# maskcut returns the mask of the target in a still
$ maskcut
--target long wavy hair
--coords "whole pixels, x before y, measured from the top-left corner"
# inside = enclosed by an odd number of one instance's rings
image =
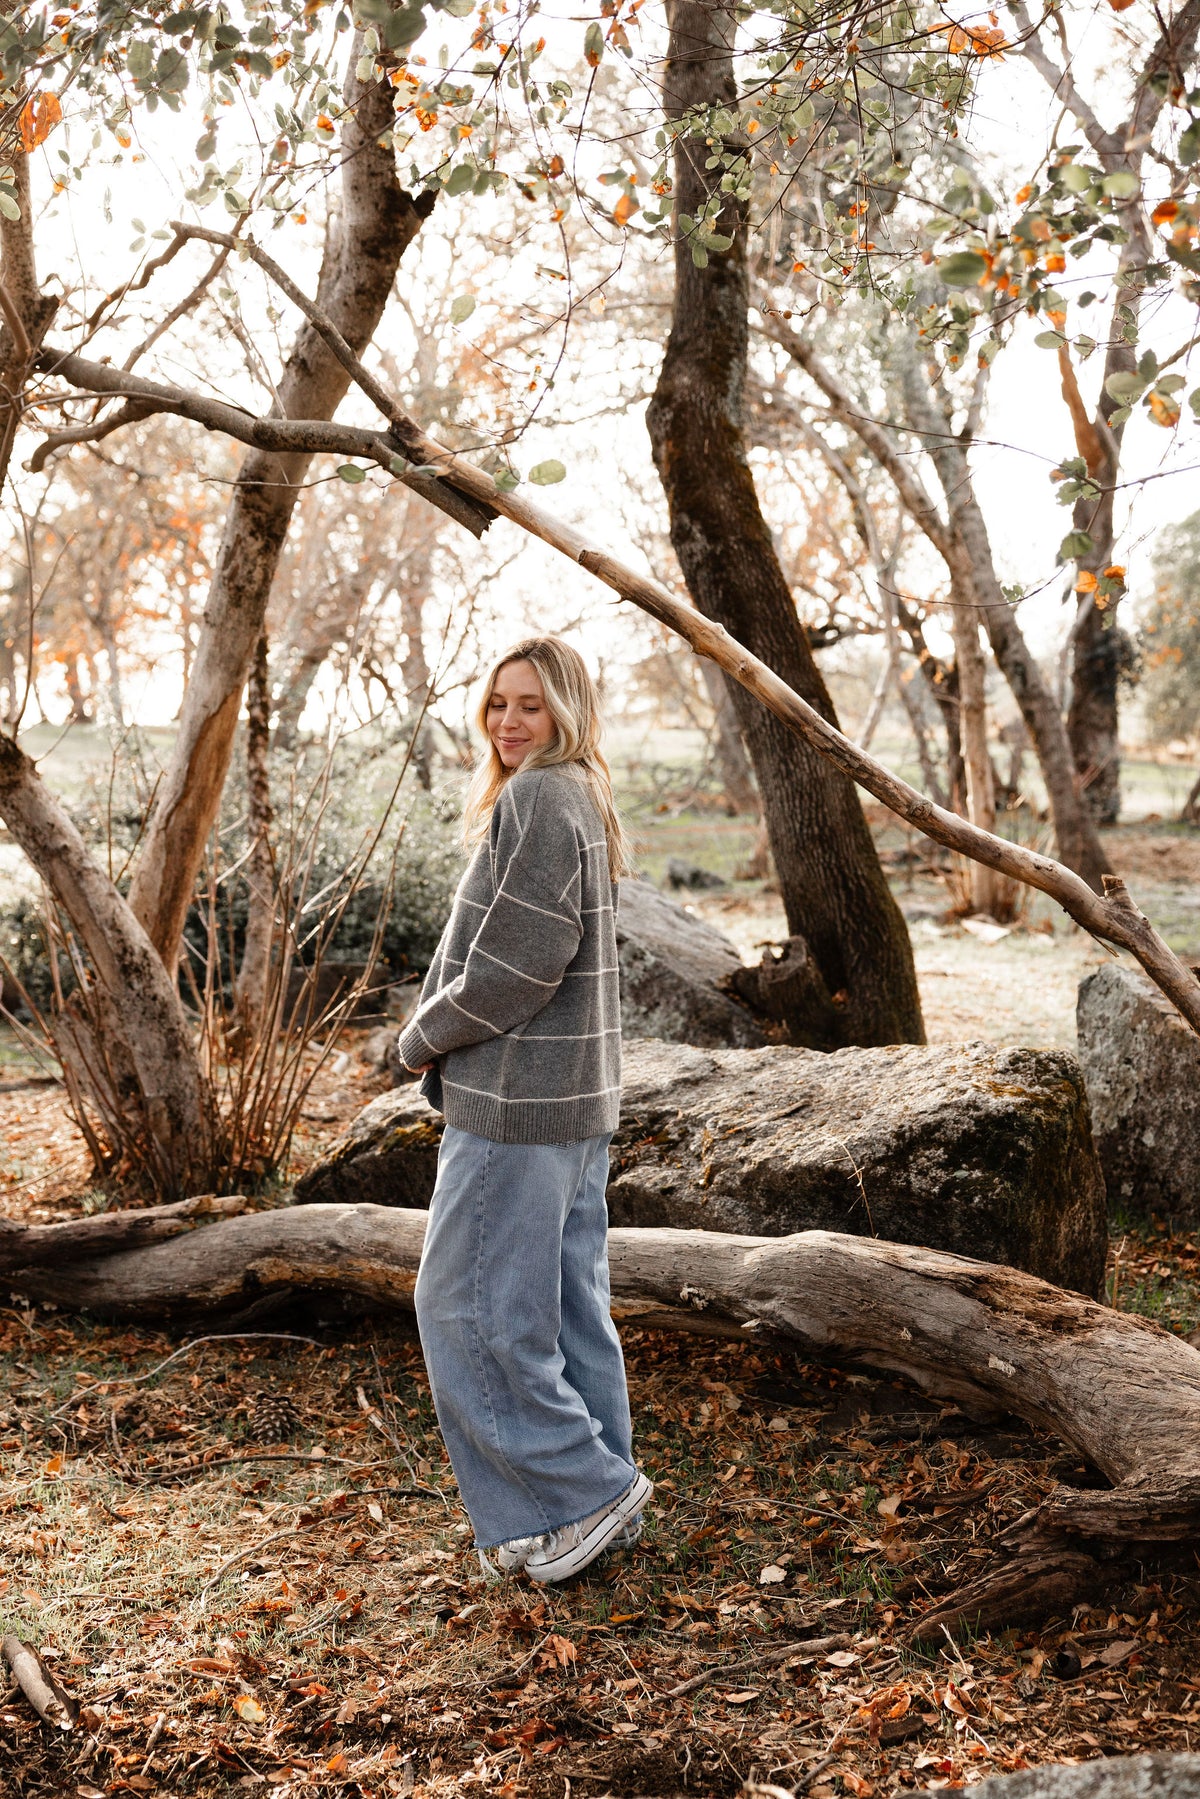
[[[483,684],[475,720],[486,747],[468,788],[464,810],[464,840],[470,847],[487,834],[495,801],[513,772],[500,759],[489,733],[488,709],[497,678],[504,667],[523,660],[533,665],[540,679],[547,707],[555,727],[555,736],[546,747],[533,750],[520,766],[524,769],[566,765],[585,783],[602,821],[607,842],[610,876],[614,881],[630,871],[629,843],[614,802],[610,769],[601,749],[603,723],[599,691],[582,657],[570,644],[552,635],[524,639],[507,650],[490,669]]]

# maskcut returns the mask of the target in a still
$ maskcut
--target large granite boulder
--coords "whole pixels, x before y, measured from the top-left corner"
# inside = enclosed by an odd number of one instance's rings
[[[744,1053],[635,1042],[627,1047],[621,1119],[608,1195],[612,1222],[775,1235],[816,1228],[851,1232],[1005,1263],[1090,1295],[1101,1291],[1107,1242],[1104,1185],[1091,1136],[1086,1095],[1079,1066],[1070,1053],[986,1046],[854,1048],[830,1054],[781,1046]]]
[[[370,1203],[417,1209],[427,1207],[434,1187],[443,1120],[413,1085],[408,1085],[373,1099],[354,1120],[346,1133],[295,1182],[295,1199],[301,1203]]]
[[[992,1775],[971,1788],[972,1799],[1200,1799],[1200,1755],[1147,1754],[1138,1756],[1099,1758],[1076,1765],[1047,1764],[1006,1775]]]
[[[725,935],[644,881],[626,879],[620,885],[617,927],[622,1029],[626,1039],[655,1038],[701,1046],[758,1047],[768,1041],[759,1021],[725,986],[744,966],[735,945]]]
[[[1089,975],[1080,985],[1077,1004],[1078,1051],[1091,1107],[1094,1133],[1111,1205],[1126,1211],[1157,1213],[1190,1225],[1200,1219],[1200,1041],[1169,1002],[1142,971],[1113,963]]]
[[[1090,1135],[1087,1104],[1078,1064],[1065,1052],[966,1047],[855,1049],[829,1054],[783,1047],[706,1051],[653,1040],[626,1043],[621,1126],[614,1141],[609,1203],[613,1224],[694,1228],[772,1236],[813,1228],[853,1232],[1014,1265],[1060,1285],[1095,1295],[1102,1283],[1106,1243],[1105,1190]],[[424,1205],[431,1194],[440,1118],[411,1090],[372,1101],[347,1136],[297,1184],[297,1199]]]

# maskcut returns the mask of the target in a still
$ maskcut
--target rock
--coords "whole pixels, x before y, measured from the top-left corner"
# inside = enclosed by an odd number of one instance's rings
[[[670,858],[667,863],[666,881],[671,888],[697,891],[706,890],[722,890],[729,884],[716,873],[678,858]]]
[[[433,1190],[443,1121],[414,1086],[377,1097],[362,1110],[343,1137],[295,1183],[295,1197],[298,1203],[371,1203],[401,1207],[426,1208]]]
[[[1066,1052],[905,1046],[840,1051],[832,1055],[784,1047],[702,1051],[678,1044],[637,1040],[626,1044],[624,1094],[608,1196],[613,1224],[697,1228],[769,1236],[815,1228],[869,1235],[1013,1265],[1063,1286],[1095,1295],[1102,1284],[1106,1245],[1104,1194],[1078,1065]],[[297,1184],[296,1198],[424,1206],[432,1193],[440,1118],[415,1091],[382,1096],[365,1109],[349,1134]]]
[[[657,1042],[634,1043],[626,1047],[621,1120],[608,1195],[613,1224],[694,1228],[770,1236],[811,1229],[846,1231],[1011,1265],[1090,1296],[1101,1291],[1107,1243],[1104,1186],[1092,1139],[1082,1075],[1074,1056],[1060,1051],[997,1048],[981,1044],[844,1049],[831,1054],[782,1046],[751,1051],[699,1050]]]
[[[767,1041],[763,1028],[748,1009],[722,986],[744,966],[735,945],[721,933],[646,882],[627,879],[620,884],[617,930],[622,1030],[627,1039],[651,1037],[701,1046],[759,1047]]]
[[[1105,1177],[1110,1206],[1145,1214],[1155,1213],[1189,1225],[1200,1221],[1200,1040],[1143,972],[1115,963],[1097,970],[1080,983],[1077,1005],[1078,1052],[1088,1092],[1097,1147]]]
[[[1006,1775],[992,1775],[971,1788],[972,1799],[1200,1799],[1200,1755],[1147,1754],[1138,1756],[1099,1758],[1074,1766],[1049,1764]]]

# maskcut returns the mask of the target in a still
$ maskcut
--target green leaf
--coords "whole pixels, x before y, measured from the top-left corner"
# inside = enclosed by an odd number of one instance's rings
[[[1034,341],[1037,347],[1055,349],[1060,347],[1067,341],[1061,332],[1056,330],[1049,330],[1037,334]]]
[[[451,323],[455,325],[462,324],[474,312],[476,305],[475,297],[468,294],[463,294],[455,297],[451,305],[450,314]]]
[[[1195,416],[1200,419],[1200,388],[1196,388],[1188,397],[1188,403]]]
[[[445,0],[442,9],[453,17],[460,18],[468,16],[474,10],[474,0]]]
[[[1086,169],[1075,163],[1068,163],[1058,170],[1058,177],[1064,188],[1073,193],[1084,193],[1092,184],[1092,176]]]
[[[494,476],[495,486],[503,492],[510,492],[520,484],[520,476],[510,469],[503,468]]]
[[[1194,120],[1181,135],[1177,153],[1179,162],[1189,166],[1200,159],[1200,120]]]
[[[203,162],[208,161],[214,156],[217,144],[216,132],[210,129],[203,134],[196,144],[195,149],[195,155],[198,161]]]
[[[599,24],[594,22],[589,25],[585,34],[584,45],[584,56],[588,66],[593,68],[598,67],[602,58],[604,49],[604,40],[603,33]]]
[[[129,44],[126,56],[126,67],[130,76],[139,81],[149,76],[154,65],[154,54],[153,47],[148,41],[136,40]]]
[[[1117,371],[1108,377],[1105,383],[1106,390],[1112,398],[1123,404],[1133,404],[1145,391],[1149,383],[1138,374],[1131,371]]]
[[[1085,555],[1094,548],[1094,541],[1088,533],[1081,531],[1073,531],[1066,535],[1059,547],[1057,559],[1060,563],[1075,560]]]
[[[350,484],[357,484],[362,482],[365,478],[366,471],[360,466],[352,464],[345,464],[339,466],[336,472],[340,479]]]
[[[462,161],[453,169],[445,185],[444,191],[448,196],[453,197],[463,194],[473,188],[477,172],[474,164],[469,161]]]
[[[694,266],[702,269],[708,267],[708,253],[700,244],[692,243],[691,253]]]
[[[1108,196],[1119,199],[1128,199],[1133,197],[1139,192],[1139,183],[1134,173],[1129,170],[1118,170],[1105,177],[1102,183],[1103,192]]]
[[[552,485],[561,482],[567,473],[564,463],[556,459],[548,459],[534,466],[529,473],[529,481],[538,485]]]
[[[425,28],[426,21],[421,6],[409,5],[390,15],[383,27],[382,37],[388,48],[395,49],[410,45],[419,39]]]
[[[156,86],[164,93],[181,93],[188,87],[190,76],[187,58],[182,51],[168,46],[160,52],[154,74]]]
[[[21,219],[21,212],[18,202],[8,193],[0,187],[0,215],[7,219],[15,221]]]
[[[938,261],[937,270],[940,279],[948,286],[954,288],[966,288],[978,285],[988,271],[988,265],[984,257],[977,252],[968,250],[955,253]]]

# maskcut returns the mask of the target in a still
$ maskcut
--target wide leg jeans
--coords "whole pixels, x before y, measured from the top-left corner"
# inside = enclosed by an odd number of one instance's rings
[[[548,1532],[586,1517],[624,1493],[635,1476],[623,1356],[609,1309],[606,1190],[609,1136],[564,1145],[502,1144],[446,1127],[415,1294],[419,1329],[437,1416],[479,1548]]]

